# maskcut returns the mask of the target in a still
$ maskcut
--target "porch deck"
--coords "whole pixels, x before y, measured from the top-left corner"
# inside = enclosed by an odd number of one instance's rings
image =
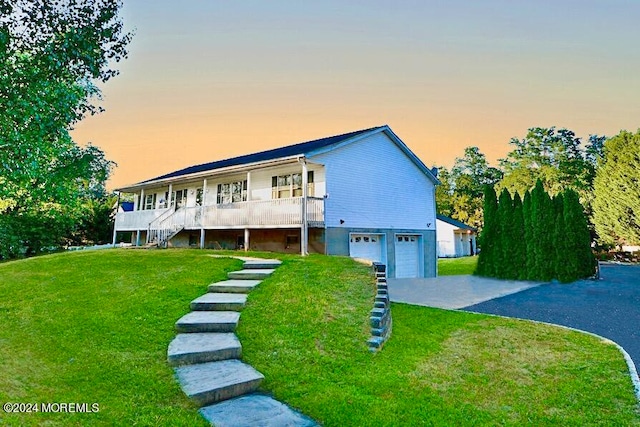
[[[164,209],[144,210],[129,212],[118,212],[116,216],[115,227],[117,231],[129,231],[146,230],[152,228],[215,229],[272,228],[288,228],[302,226],[302,215],[303,197],[293,197],[280,199],[248,201],[219,205],[184,207]],[[307,222],[309,227],[324,227],[324,198],[307,198]]]

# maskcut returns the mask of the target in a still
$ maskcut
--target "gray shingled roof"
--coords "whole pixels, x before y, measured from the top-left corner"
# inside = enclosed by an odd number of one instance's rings
[[[147,180],[141,182],[140,184],[202,172],[210,171],[226,167],[236,166],[288,157],[298,155],[303,155],[316,150],[340,143],[354,137],[378,129],[386,127],[382,126],[319,139],[287,146],[265,151],[212,162],[192,166]]]
[[[455,226],[461,229],[469,230],[473,231],[477,231],[477,229],[461,222],[451,218],[443,215],[438,214],[436,215],[437,219]]]

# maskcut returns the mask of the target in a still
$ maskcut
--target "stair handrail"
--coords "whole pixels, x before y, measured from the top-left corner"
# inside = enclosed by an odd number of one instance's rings
[[[152,242],[154,237],[158,238],[160,228],[160,224],[167,218],[171,216],[175,211],[175,207],[176,206],[172,205],[163,212],[157,217],[152,220],[148,225],[146,241],[147,245]]]
[[[175,212],[176,208],[172,205],[164,211],[164,212],[149,223],[149,228],[153,228],[154,223],[159,223]]]
[[[158,217],[157,223],[154,228],[150,228],[149,234],[150,238],[155,236],[158,246],[166,245],[169,239],[174,235],[185,227],[186,215],[186,207],[182,206],[176,208],[172,206],[172,210],[162,217]]]

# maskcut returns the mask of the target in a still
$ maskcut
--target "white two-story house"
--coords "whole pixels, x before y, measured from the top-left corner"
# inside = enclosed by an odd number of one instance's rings
[[[364,258],[387,264],[389,277],[430,277],[436,275],[436,232],[435,187],[438,183],[436,176],[387,126],[382,126],[190,167],[118,189],[134,195],[133,211],[117,212],[114,235],[118,232],[131,232],[136,245],[155,243],[163,246],[262,250],[283,252],[320,253]]]

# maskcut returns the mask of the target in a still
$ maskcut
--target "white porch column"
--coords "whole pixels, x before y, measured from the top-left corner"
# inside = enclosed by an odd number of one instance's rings
[[[143,210],[144,208],[144,189],[145,188],[141,189],[140,198],[138,205],[138,210]],[[136,242],[136,246],[140,246],[140,236],[141,232],[140,228],[140,224],[138,224],[137,227]],[[147,238],[149,234],[148,230],[148,226],[147,228]]]
[[[299,160],[302,164],[302,204],[301,213],[302,217],[301,234],[301,255],[304,256],[308,255],[308,229],[307,210],[308,188],[308,173],[306,161],[302,156]]]
[[[207,193],[207,179],[205,178],[203,182],[203,186],[201,203],[200,216],[201,225],[200,236],[200,249],[204,249],[205,243],[205,227],[204,229],[205,221],[204,215],[205,213],[205,208]]]
[[[251,171],[248,171],[246,175],[247,177],[247,201],[250,201],[251,199]]]
[[[172,184],[169,184],[168,194],[167,207],[168,208],[172,207],[171,206],[171,201],[173,196],[172,192],[173,194],[172,188]]]
[[[120,205],[121,192],[118,192],[117,202],[116,204],[114,221],[114,225],[112,242],[112,246],[115,247],[116,243],[117,230],[117,226],[118,212]]]
[[[251,193],[252,189],[251,184],[251,171],[247,171],[246,177],[247,181],[247,189],[246,200],[251,202]],[[250,232],[248,228],[245,228],[244,233],[244,248],[245,252],[249,250],[250,244]],[[250,211],[248,217],[251,218],[254,216],[251,213],[252,208],[250,204],[248,204],[247,207]]]

